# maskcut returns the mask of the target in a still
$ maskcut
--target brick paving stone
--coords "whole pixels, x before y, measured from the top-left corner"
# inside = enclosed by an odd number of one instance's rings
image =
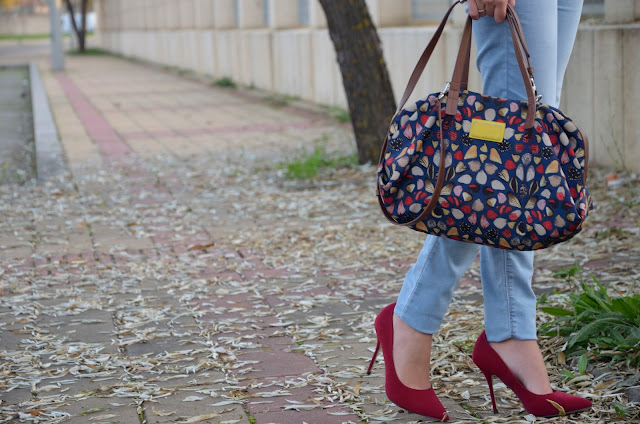
[[[14,235],[4,235],[0,234],[0,249],[6,249],[20,247],[25,247],[25,243],[24,242]]]
[[[75,342],[80,342],[89,344],[94,343],[99,343],[104,345],[103,353],[118,354],[117,346],[111,345],[111,340],[114,336],[115,329],[112,320],[111,313],[99,310],[90,310],[76,315],[61,316],[57,317],[51,316],[44,316],[40,319],[45,322],[42,326],[55,334],[65,338],[66,343]],[[48,322],[53,322],[55,319],[55,325],[45,324]]]
[[[126,352],[128,357],[154,356],[168,352],[170,353],[184,350],[189,347],[185,345],[185,337],[163,337],[161,338],[155,338],[147,342],[130,344],[126,346]]]
[[[6,260],[23,257],[31,255],[33,251],[31,247],[14,247],[8,248],[0,249],[0,260]]]
[[[60,397],[79,400],[84,399],[91,399],[95,396],[106,396],[109,392],[105,392],[101,389],[113,385],[119,385],[121,382],[119,376],[123,373],[119,371],[111,374],[110,379],[104,379],[108,377],[100,377],[100,381],[85,374],[82,376],[75,376],[70,374],[66,374],[61,377],[52,377],[42,381],[38,384],[38,388],[55,385],[60,387],[53,389],[49,389],[45,392],[40,390],[37,395],[41,398],[52,397]],[[118,399],[112,398],[111,402],[117,402]],[[74,364],[63,364],[67,367],[70,367]],[[62,364],[57,364],[60,368]],[[46,360],[50,358],[42,358]]]
[[[19,388],[9,391],[3,390],[1,398],[3,404],[14,405],[20,406],[22,403],[27,402],[33,399],[34,395],[30,389]]]
[[[318,401],[314,402],[314,398],[318,398],[318,393],[314,392],[313,387],[301,387],[303,388],[286,389],[292,394],[285,397],[274,397],[264,399],[270,403],[249,402],[248,407],[251,414],[255,419],[257,423],[299,424],[304,423],[341,424],[350,421],[356,423],[362,422],[357,416],[348,406],[338,406],[326,404],[326,408],[322,408],[323,403]],[[303,407],[298,410],[285,409],[297,405],[316,405],[319,407],[306,410]],[[256,393],[269,389],[256,389],[250,392]]]
[[[263,304],[263,299],[252,292],[236,294],[230,294],[227,289],[220,289],[216,296],[209,297],[196,300],[194,303],[200,305],[207,303],[213,305],[218,308],[227,308],[219,317],[224,318],[239,316],[243,311],[249,311],[257,304]],[[204,306],[200,310],[206,309]]]
[[[299,375],[307,373],[321,372],[313,360],[302,353],[294,352],[300,348],[296,345],[291,343],[291,339],[287,337],[272,337],[261,340],[262,347],[252,352],[239,354],[238,358],[242,360],[259,361],[259,363],[252,365],[252,370],[245,375],[249,378],[278,377]]]
[[[138,414],[135,405],[130,405],[129,402],[119,402],[118,399],[108,398],[93,398],[85,399],[78,401],[70,400],[56,410],[65,412],[71,415],[70,419],[64,422],[76,424],[97,423],[110,423],[135,424],[140,422]]]
[[[289,271],[285,269],[276,269],[262,268],[264,269],[250,270],[246,270],[240,271],[243,277],[248,280],[253,279],[257,277],[258,278],[266,279],[270,278],[283,276],[289,273]]]
[[[198,387],[192,387],[181,389],[171,396],[157,399],[153,402],[143,402],[144,414],[148,424],[158,424],[185,421],[193,417],[211,414],[216,414],[212,418],[199,422],[212,424],[239,419],[238,424],[250,424],[249,419],[241,405],[233,404],[218,406],[211,406],[225,400],[221,395],[227,392],[221,385],[205,385]],[[190,401],[189,398],[202,398],[197,400]],[[199,390],[208,392],[202,394]]]
[[[317,364],[323,368],[330,371],[336,370],[347,369],[358,370],[364,378],[366,373],[366,369],[373,354],[372,350],[377,343],[373,339],[368,346],[355,340],[346,339],[338,343],[328,343],[323,346],[323,356],[316,358]]]
[[[458,285],[458,287],[463,287],[461,288],[468,287],[474,287],[481,288],[481,282],[473,278],[465,277],[463,277],[460,281]]]
[[[9,329],[4,325],[0,325],[0,345],[2,350],[9,351],[15,351],[19,350],[22,340],[26,337]]]
[[[204,314],[198,319],[205,328],[222,323],[226,326],[224,333],[214,334],[213,337],[240,335],[248,335],[255,334],[256,336],[267,337],[271,336],[274,332],[278,331],[280,321],[274,315],[257,316],[251,312],[245,316],[239,313],[219,313],[209,312]]]
[[[198,386],[209,387],[218,387],[221,385],[220,381],[224,380],[225,376],[222,372],[213,370],[201,371],[194,373],[185,374],[183,369],[174,369],[175,367],[168,366],[157,372],[144,372],[140,374],[144,379],[150,383],[157,384],[160,388],[167,389],[174,391],[180,388],[186,388]]]

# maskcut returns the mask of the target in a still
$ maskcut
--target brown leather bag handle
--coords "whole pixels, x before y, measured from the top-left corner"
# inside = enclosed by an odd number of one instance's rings
[[[429,60],[440,38],[451,13],[456,6],[465,2],[467,0],[459,0],[452,4],[444,16],[440,24],[419,59],[409,79],[408,83],[395,111],[392,120],[402,109],[411,95]],[[379,164],[383,163],[388,144],[388,131],[380,153]],[[397,224],[397,222],[392,219],[391,215],[388,215],[386,209],[383,208],[385,215],[390,222]],[[381,202],[379,188],[377,185],[376,192],[379,198],[379,202]]]
[[[507,10],[507,19],[511,32],[515,55],[523,78],[527,95],[528,111],[524,126],[525,129],[533,128],[538,100],[533,78],[533,67],[530,66],[528,49],[526,45],[519,20],[515,12],[509,4]],[[472,34],[471,27],[472,19],[469,17],[466,22],[456,63],[451,81],[447,99],[446,114],[453,116],[457,111],[457,102],[460,92],[465,89],[468,72],[469,61],[466,55],[470,49]]]
[[[471,43],[469,43],[466,50],[465,55],[465,60],[464,71],[461,82],[460,89],[463,91],[468,89],[469,73],[469,68],[471,52]],[[528,64],[530,60],[530,55],[526,44],[523,35],[519,41],[521,42],[524,49],[526,56]],[[518,26],[518,34],[523,34],[523,33],[519,19],[515,14],[514,17]]]
[[[434,35],[420,57],[410,77],[404,92],[398,104],[394,117],[400,112],[408,100],[416,86],[439,40],[451,13],[457,5],[466,2],[466,0],[459,0],[452,4],[444,16]],[[525,81],[525,86],[532,86],[531,80],[533,77],[533,69],[529,64],[529,53],[524,38],[519,20],[513,8],[509,4],[507,7],[507,21],[511,29],[514,46],[519,45],[515,50],[517,59],[522,59],[522,65],[527,71],[527,78],[522,77]],[[466,89],[468,78],[468,66],[464,65],[463,70],[463,74],[459,78],[461,88]],[[471,45],[469,41],[469,46],[462,50],[465,55],[468,50],[470,56]],[[470,64],[470,59],[462,63]],[[524,53],[524,58],[519,56]],[[514,19],[508,19],[511,15]],[[518,62],[520,66],[520,60]]]
[[[451,13],[456,6],[465,2],[467,0],[459,0],[453,3],[445,14],[440,24],[436,30],[432,38],[421,55],[410,77],[407,85],[398,105],[393,117],[395,117],[402,109],[411,95],[429,60],[439,40]],[[385,153],[388,145],[388,132],[383,144],[380,156],[379,163],[383,162]],[[379,189],[377,189],[375,193],[379,193]],[[390,217],[387,218],[394,222]]]
[[[454,3],[450,7],[443,18],[435,33],[420,57],[410,77],[404,92],[398,104],[397,110],[394,114],[394,118],[402,109],[411,95],[429,60],[439,40],[451,13],[456,6],[465,2],[467,0],[459,0]],[[440,151],[441,155],[437,180],[435,189],[431,200],[423,212],[415,219],[409,222],[404,223],[400,223],[394,220],[392,216],[387,210],[382,198],[378,184],[376,184],[376,193],[380,207],[386,219],[391,223],[395,225],[409,226],[417,223],[421,221],[432,212],[435,207],[444,183],[444,177],[445,173],[442,171],[445,165],[446,154],[444,142],[441,131],[440,144]],[[382,148],[379,161],[380,166],[384,166],[385,153],[387,149],[389,137],[387,132]],[[440,102],[438,102],[438,116],[441,116],[440,109]],[[463,79],[468,80],[468,72]],[[470,45],[469,47],[469,58],[470,56]]]
[[[429,60],[439,40],[451,13],[456,6],[465,2],[467,0],[458,0],[449,8],[432,38],[420,57],[410,77],[405,90],[399,102],[395,115],[400,112],[411,95]]]

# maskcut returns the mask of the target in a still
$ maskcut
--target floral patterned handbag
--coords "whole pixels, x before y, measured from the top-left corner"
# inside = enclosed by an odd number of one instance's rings
[[[590,208],[590,196],[586,186],[588,159],[588,140],[572,120],[556,108],[539,103],[524,37],[515,11],[509,5],[507,15],[516,54],[528,96],[528,101],[517,101],[487,96],[466,90],[468,76],[472,18],[467,19],[452,79],[440,93],[435,93],[403,109],[431,55],[453,8],[465,0],[460,0],[450,8],[415,68],[393,119],[382,149],[378,171],[377,194],[382,211],[390,222],[430,234],[504,249],[523,250],[542,249],[569,239],[579,232]]]

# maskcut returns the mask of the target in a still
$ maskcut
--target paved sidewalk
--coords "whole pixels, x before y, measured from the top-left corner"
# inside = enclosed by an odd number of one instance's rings
[[[41,67],[43,80],[56,119],[70,174],[41,187],[0,188],[0,317],[0,420],[83,423],[273,423],[416,422],[424,418],[399,409],[384,396],[383,361],[380,357],[371,377],[364,373],[376,343],[372,324],[377,312],[396,297],[404,275],[422,242],[421,234],[400,231],[385,224],[377,210],[371,187],[373,168],[338,170],[317,183],[287,182],[274,164],[322,141],[331,150],[350,153],[355,148],[351,131],[320,112],[272,102],[255,92],[217,88],[152,67],[107,56],[67,58],[67,72],[56,75]],[[434,351],[433,381],[454,422],[474,422],[484,417],[496,422],[525,422],[520,406],[508,390],[497,390],[504,408],[496,418],[490,412],[487,385],[470,360],[469,347],[483,326],[477,263],[462,282]],[[536,290],[560,289],[551,272],[576,260],[549,251],[536,275]],[[618,262],[621,276],[630,276],[640,251],[599,257],[592,269]],[[588,383],[571,387],[593,398],[599,394]],[[606,422],[616,413],[597,411]]]

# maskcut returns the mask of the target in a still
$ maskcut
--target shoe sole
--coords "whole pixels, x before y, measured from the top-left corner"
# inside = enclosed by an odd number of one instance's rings
[[[565,416],[569,416],[568,415],[577,413],[585,411],[592,409],[591,407],[586,407],[588,408],[585,408],[578,410],[571,411],[566,413]],[[556,414],[540,416],[538,417],[545,418],[549,418],[558,417],[560,416],[559,412],[558,414]]]

